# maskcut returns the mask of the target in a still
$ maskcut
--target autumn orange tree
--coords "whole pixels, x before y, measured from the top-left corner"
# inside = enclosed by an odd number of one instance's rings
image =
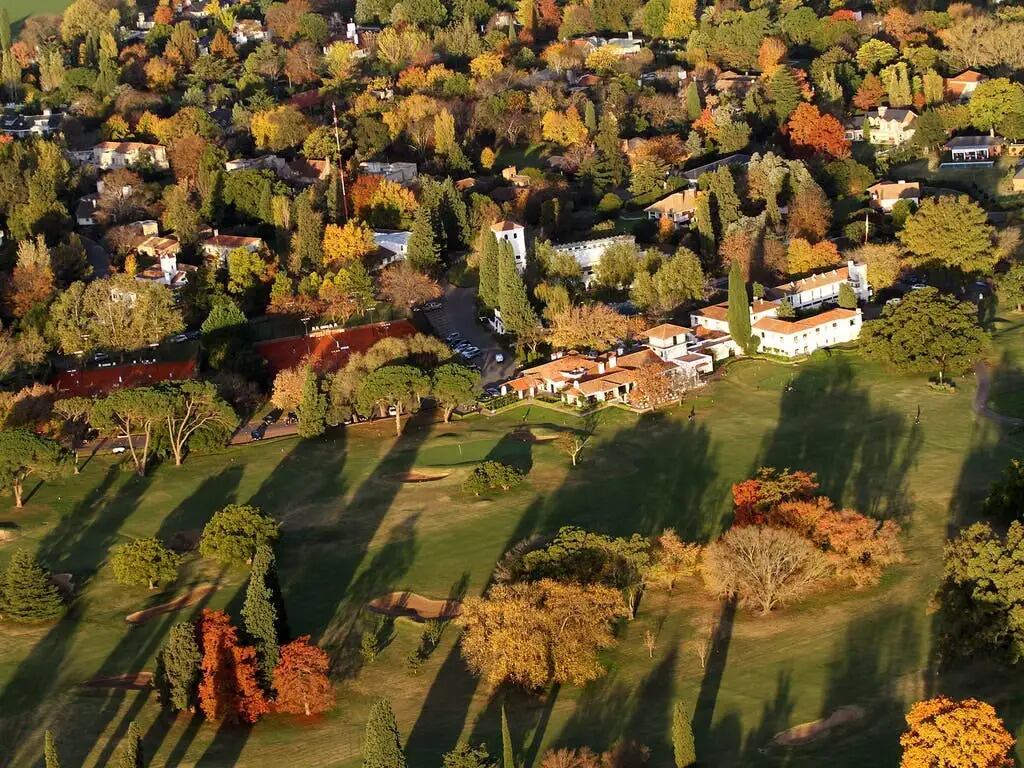
[[[915,703],[905,718],[908,727],[899,740],[903,749],[901,768],[1007,768],[1016,764],[1011,754],[1015,741],[992,706],[975,698],[958,701],[942,696]]]
[[[305,635],[280,648],[280,659],[273,675],[273,686],[276,693],[275,705],[278,711],[309,716],[330,710],[336,701],[328,676],[329,658],[322,649],[309,644],[309,636]]]
[[[762,467],[753,478],[734,484],[732,488],[734,507],[734,526],[768,523],[768,516],[775,507],[785,501],[810,499],[819,488],[816,475],[805,471]]]
[[[841,123],[833,116],[821,113],[818,108],[808,103],[800,103],[786,122],[785,131],[794,150],[810,154],[821,154],[836,158],[843,158],[849,156],[850,146]]]
[[[239,645],[237,631],[225,612],[204,609],[199,624],[202,655],[201,669],[202,677],[199,687],[199,697],[200,707],[208,720],[225,720],[250,723],[254,723],[269,710],[269,705],[258,681],[255,649]]]

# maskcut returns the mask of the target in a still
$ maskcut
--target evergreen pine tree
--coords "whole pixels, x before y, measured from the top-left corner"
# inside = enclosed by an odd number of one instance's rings
[[[480,246],[478,254],[478,266],[479,280],[478,295],[484,305],[493,309],[498,307],[499,291],[498,258],[498,243],[492,232],[488,229],[481,233]]]
[[[780,125],[786,121],[801,101],[802,97],[799,86],[792,72],[788,67],[780,66],[771,76],[768,81],[768,90],[772,103],[772,110],[777,120]]]
[[[584,114],[584,124],[591,134],[595,133],[598,128],[595,104],[589,99],[585,101]]]
[[[721,166],[712,173],[704,175],[708,180],[708,189],[714,194],[714,201],[717,208],[720,232],[724,235],[729,225],[739,220],[741,213],[741,203],[735,187],[735,182],[731,172],[727,166]]]
[[[161,651],[158,663],[158,681],[162,697],[172,711],[194,710],[201,671],[200,667],[202,658],[196,635],[196,626],[191,622],[179,622],[172,626],[167,639]]]
[[[515,768],[514,753],[506,711],[504,704],[502,704],[501,713],[502,744],[503,748],[503,756],[501,768]]]
[[[683,703],[677,701],[673,707],[672,730],[672,739],[676,768],[691,768],[696,762],[696,755],[694,739],[691,723],[687,715]]]
[[[694,227],[698,234],[701,253],[704,257],[706,262],[710,261],[715,252],[716,240],[710,202],[710,195],[706,192],[697,196],[694,214]]]
[[[341,223],[343,215],[343,204],[339,174],[337,168],[332,165],[327,188],[325,204],[328,218],[331,223]]]
[[[517,336],[522,336],[537,326],[539,321],[529,300],[523,280],[516,266],[513,252],[510,243],[501,242],[498,249],[499,305],[503,325],[506,331]]]
[[[44,756],[45,768],[60,768],[60,764],[59,755],[57,751],[54,737],[51,729],[45,730],[44,745]]]
[[[736,344],[745,352],[749,352],[751,345],[751,328],[749,300],[745,283],[742,275],[741,264],[735,260],[731,265],[728,282],[728,306],[727,315],[729,332]]]
[[[279,653],[279,638],[277,632],[277,615],[273,593],[268,582],[274,566],[274,553],[268,545],[261,545],[256,549],[252,563],[250,577],[242,610],[242,614],[245,630],[252,639],[256,648],[261,679],[268,689],[272,683],[273,672],[277,665]]]
[[[601,116],[595,141],[595,147],[600,158],[603,162],[610,177],[610,185],[615,186],[622,185],[626,172],[626,163],[621,149],[618,125],[618,121],[610,111],[604,111]]]
[[[691,79],[686,89],[685,96],[686,113],[687,119],[691,122],[697,120],[700,116],[702,109],[700,97],[695,80]]]
[[[64,611],[64,604],[59,589],[51,582],[49,574],[27,550],[18,550],[13,554],[0,584],[0,616],[8,620],[22,622],[40,621],[57,618]]]
[[[113,768],[142,768],[143,762],[143,758],[140,732],[136,722],[132,721],[129,725],[127,733],[121,747],[121,751],[118,757],[113,763]]]
[[[422,206],[417,212],[408,242],[406,258],[410,265],[419,271],[427,273],[435,269],[439,264],[439,248],[436,242],[434,226],[432,213],[428,207]]]
[[[316,371],[310,368],[302,388],[301,397],[297,412],[299,418],[298,433],[301,437],[309,438],[319,436],[326,431],[327,400],[321,389]]]
[[[363,753],[363,768],[405,768],[406,761],[394,713],[388,699],[380,699],[372,706],[367,722]]]

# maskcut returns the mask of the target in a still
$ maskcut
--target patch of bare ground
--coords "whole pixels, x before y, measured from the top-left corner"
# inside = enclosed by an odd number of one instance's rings
[[[795,746],[809,743],[829,734],[831,730],[840,725],[858,721],[864,718],[865,713],[862,707],[853,705],[839,707],[826,718],[797,725],[775,735],[772,743],[783,746]]]
[[[434,472],[434,473],[411,470],[406,472],[390,475],[390,478],[405,483],[419,483],[430,482],[440,480],[447,478],[450,474],[449,472]]]
[[[141,625],[155,617],[172,613],[193,605],[217,589],[215,585],[205,585],[194,589],[183,595],[171,601],[129,614],[124,620],[128,623],[134,625]]]
[[[461,614],[461,602],[453,599],[432,599],[410,592],[394,592],[374,599],[368,602],[367,607],[374,612],[390,616],[411,618],[417,621],[425,621],[433,619],[451,619]]]
[[[125,690],[143,690],[152,686],[154,676],[152,672],[144,671],[139,673],[111,676],[99,676],[83,683],[81,687],[94,688],[105,688]]]

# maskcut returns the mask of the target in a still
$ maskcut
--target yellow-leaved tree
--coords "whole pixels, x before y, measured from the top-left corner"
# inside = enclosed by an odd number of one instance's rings
[[[324,262],[328,264],[359,259],[373,252],[376,248],[372,230],[365,222],[350,220],[343,225],[329,224],[324,228],[323,243]]]
[[[1008,768],[1016,764],[1011,754],[1016,739],[1008,732],[992,706],[976,699],[958,701],[942,696],[915,703],[905,718],[908,727],[899,740],[903,749],[901,768]]]

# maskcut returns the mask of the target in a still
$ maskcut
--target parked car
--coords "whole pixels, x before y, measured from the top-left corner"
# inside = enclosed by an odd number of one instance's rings
[[[497,397],[500,393],[500,387],[496,385],[488,385],[483,390],[484,394],[490,397]]]
[[[494,361],[497,363],[503,363],[505,358],[504,354],[499,352],[500,353],[495,353],[494,357]]]
[[[266,433],[267,425],[264,423],[258,426],[253,430],[251,431],[250,436],[253,441],[258,441],[263,439]]]
[[[124,446],[117,446],[111,449],[111,454],[117,455],[125,453],[128,449]]]
[[[290,411],[287,415],[285,421],[286,425],[292,425],[297,424],[299,420],[296,412]]]
[[[397,411],[397,407],[392,405],[387,408],[387,414],[389,417],[393,417],[396,415]]]
[[[262,422],[266,425],[270,425],[277,422],[281,415],[283,410],[278,408],[271,411],[263,417]]]
[[[886,306],[895,306],[901,303],[902,299],[899,297],[895,297],[889,299],[885,302]]]
[[[180,333],[182,334],[177,334],[171,337],[170,340],[173,343],[183,343],[189,340],[188,334]]]
[[[442,301],[437,299],[433,299],[428,301],[421,305],[421,309],[424,311],[435,311],[441,309],[443,305]]]
[[[911,285],[909,290],[914,291],[922,290],[930,286],[922,283],[916,283]]]
[[[445,337],[445,341],[450,343],[462,340],[462,335],[458,332],[451,332]]]
[[[468,360],[472,360],[480,355],[480,349],[473,347],[468,349],[460,351],[460,355],[464,358]]]

